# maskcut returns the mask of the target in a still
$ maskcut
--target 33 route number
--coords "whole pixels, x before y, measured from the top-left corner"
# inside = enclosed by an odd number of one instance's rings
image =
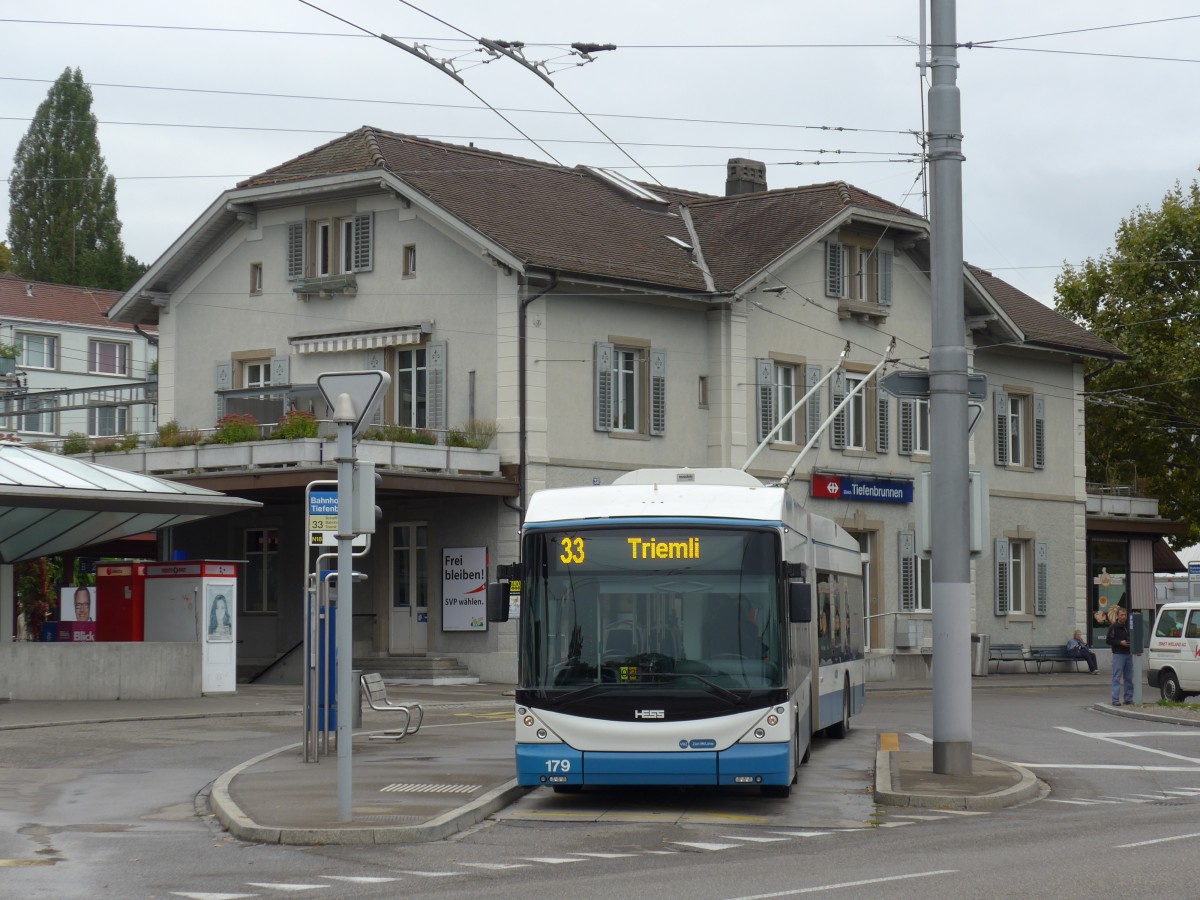
[[[563,550],[559,557],[560,562],[567,565],[584,563],[585,559],[584,539],[581,537],[571,537],[567,536],[560,539],[560,544]]]

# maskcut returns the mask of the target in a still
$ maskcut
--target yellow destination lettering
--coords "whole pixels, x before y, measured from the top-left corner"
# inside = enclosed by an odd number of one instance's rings
[[[632,560],[695,559],[699,559],[701,554],[700,539],[696,537],[689,538],[683,541],[660,541],[656,538],[644,539],[630,536],[626,541],[629,546]]]

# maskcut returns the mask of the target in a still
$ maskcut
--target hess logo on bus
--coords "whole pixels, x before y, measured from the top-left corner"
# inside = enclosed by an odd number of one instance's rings
[[[643,709],[634,711],[634,719],[665,719],[665,711],[660,709]]]

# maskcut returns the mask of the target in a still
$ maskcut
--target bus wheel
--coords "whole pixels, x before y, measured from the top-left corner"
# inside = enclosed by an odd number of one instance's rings
[[[850,690],[847,678],[844,684],[843,693],[842,714],[841,721],[834,725],[829,727],[828,732],[831,737],[837,739],[843,739],[848,736],[850,729]]]

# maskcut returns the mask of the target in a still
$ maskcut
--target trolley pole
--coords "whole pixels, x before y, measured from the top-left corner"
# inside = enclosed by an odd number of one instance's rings
[[[931,0],[931,86],[928,93],[930,130],[928,143],[931,177],[931,220],[932,344],[930,362],[932,606],[933,630],[933,772],[940,774],[970,775],[972,768],[972,707],[970,653],[970,581],[967,360],[964,319],[963,278],[961,110],[956,78],[956,0]]]

